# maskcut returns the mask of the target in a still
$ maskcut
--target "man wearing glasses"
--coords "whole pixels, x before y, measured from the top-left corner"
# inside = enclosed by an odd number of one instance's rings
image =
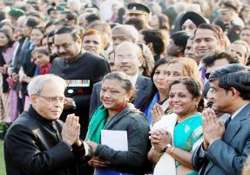
[[[203,143],[195,149],[192,156],[192,165],[195,170],[199,171],[198,175],[240,175],[246,159],[250,153],[250,132],[249,128],[250,122],[249,116],[250,110],[250,73],[248,68],[239,64],[232,64],[223,67],[212,72],[209,77],[210,87],[209,91],[212,104],[213,102],[212,108],[210,108],[203,110],[203,115],[204,119],[203,126]],[[219,120],[217,113],[229,113],[229,118],[224,123]]]
[[[66,175],[77,174],[78,170],[78,164],[85,159],[89,152],[89,146],[79,139],[80,131],[80,126],[78,117],[73,114],[68,115],[64,125],[59,119],[60,116],[63,110],[64,102],[64,92],[66,85],[65,81],[61,78],[55,75],[48,74],[38,76],[33,79],[28,86],[28,93],[31,99],[31,106],[27,112],[23,112],[19,118],[13,123],[7,132],[4,145],[4,150],[7,175],[43,174],[50,175]]]

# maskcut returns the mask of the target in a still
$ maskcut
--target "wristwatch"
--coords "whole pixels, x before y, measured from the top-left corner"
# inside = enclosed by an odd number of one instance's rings
[[[166,152],[169,148],[172,148],[172,145],[171,144],[167,144],[161,151],[162,153]]]

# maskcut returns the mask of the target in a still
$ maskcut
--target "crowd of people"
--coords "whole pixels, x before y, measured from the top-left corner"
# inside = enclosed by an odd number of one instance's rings
[[[66,175],[144,175],[148,174],[159,175],[250,175],[250,68],[250,0],[244,0],[69,0],[2,0],[0,4],[0,139],[4,139],[4,157],[7,175],[37,175],[41,174]]]

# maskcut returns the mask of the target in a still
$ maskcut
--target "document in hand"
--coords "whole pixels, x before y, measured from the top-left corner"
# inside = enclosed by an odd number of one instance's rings
[[[101,133],[101,144],[109,146],[111,148],[112,148],[117,151],[128,151],[128,146],[127,131],[121,130],[102,130]]]
[[[128,144],[127,131],[121,130],[102,130],[101,133],[101,144],[106,145],[113,149],[117,151],[128,151]],[[94,175],[131,175],[133,174],[124,173],[115,171],[107,168],[108,169],[102,169],[98,168],[97,170],[96,168]]]

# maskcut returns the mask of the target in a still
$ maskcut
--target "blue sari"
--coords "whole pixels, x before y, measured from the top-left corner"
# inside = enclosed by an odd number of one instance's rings
[[[149,125],[153,124],[152,123],[152,118],[153,118],[151,113],[153,108],[155,105],[155,104],[159,102],[160,98],[158,91],[153,97],[153,98],[150,103],[146,108],[144,111],[144,113]]]
[[[166,100],[168,99],[163,100],[165,101],[160,102],[160,96],[158,91],[153,97],[151,101],[145,109],[144,112],[144,114],[147,120],[149,125],[151,126],[153,121],[152,111],[154,107],[157,103],[161,105],[162,106],[165,113],[169,112],[168,109],[168,102]]]

